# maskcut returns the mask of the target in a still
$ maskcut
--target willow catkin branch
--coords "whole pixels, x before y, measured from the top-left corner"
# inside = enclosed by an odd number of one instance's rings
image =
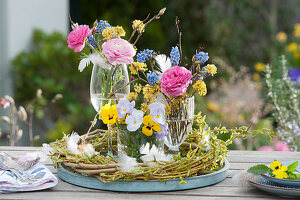
[[[100,175],[96,175],[94,176],[104,184],[108,183],[106,182],[108,181],[106,181],[99,176]]]
[[[115,168],[119,166],[118,164],[107,164],[99,165],[91,164],[77,163],[79,164],[67,162],[63,162],[64,165],[70,167],[80,169],[102,169]]]
[[[110,168],[108,169],[100,169],[94,170],[88,169],[90,170],[80,169],[72,169],[76,172],[85,174],[90,175],[94,175],[102,173],[113,173],[117,171],[119,171],[119,169],[117,168]]]

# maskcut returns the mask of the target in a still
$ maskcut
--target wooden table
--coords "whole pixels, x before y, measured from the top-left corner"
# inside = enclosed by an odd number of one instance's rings
[[[0,194],[0,199],[55,199],[59,200],[70,199],[74,200],[79,199],[83,200],[90,199],[97,199],[102,200],[107,199],[111,200],[130,199],[130,200],[137,199],[142,200],[146,199],[153,200],[160,199],[158,200],[173,199],[178,200],[182,199],[186,200],[199,199],[246,199],[280,199],[281,197],[271,195],[251,187],[250,189],[246,190],[240,188],[237,183],[233,182],[232,177],[239,172],[259,163],[267,163],[272,162],[275,158],[279,160],[291,160],[300,159],[300,152],[273,152],[251,151],[230,151],[228,154],[228,159],[230,163],[230,167],[229,176],[223,181],[214,185],[202,188],[182,191],[166,192],[140,193],[128,193],[103,191],[84,188],[72,185],[61,180],[58,183],[55,187],[41,191],[20,193]],[[5,152],[11,155],[18,155],[39,150],[41,148],[33,147],[10,147],[0,146],[0,152]],[[56,169],[53,168],[51,161],[45,163],[50,170],[56,175],[57,175]]]

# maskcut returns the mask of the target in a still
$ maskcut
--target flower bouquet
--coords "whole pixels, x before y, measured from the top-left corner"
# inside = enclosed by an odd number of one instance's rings
[[[165,13],[165,8],[148,20],[149,16],[144,20],[134,20],[132,24],[133,32],[127,41],[120,39],[126,34],[120,26],[113,27],[104,21],[95,22],[92,30],[85,26],[73,24],[74,28],[70,35],[74,30],[82,29],[85,37],[79,37],[81,42],[77,46],[69,43],[69,47],[79,52],[86,43],[92,54],[84,57],[79,64],[80,71],[91,62],[102,66],[95,73],[102,77],[101,72],[108,64],[113,71],[108,73],[106,87],[102,85],[105,92],[105,98],[111,98],[108,102],[97,104],[97,113],[86,134],[80,136],[76,133],[68,135],[51,144],[53,150],[50,154],[55,165],[60,164],[74,172],[95,177],[103,183],[121,180],[165,180],[177,178],[181,183],[185,183],[183,178],[212,173],[221,169],[224,165],[227,152],[227,146],[231,144],[234,139],[240,137],[246,137],[250,133],[271,135],[271,131],[267,129],[252,131],[246,127],[227,129],[223,127],[209,128],[205,121],[205,117],[200,114],[194,115],[194,96],[197,91],[201,95],[206,95],[207,91],[204,79],[217,73],[217,68],[212,64],[204,65],[208,59],[208,54],[202,51],[196,51],[189,64],[187,59],[183,59],[181,47],[181,33],[179,29],[179,20],[176,19],[176,27],[179,37],[179,44],[172,48],[169,56],[147,49],[139,51],[134,59],[136,48],[136,43],[144,32],[147,25],[152,21],[160,18]],[[118,83],[113,81],[117,69],[124,64],[128,65],[131,76],[131,80],[120,87]],[[108,125],[109,130],[93,129],[98,118]],[[231,133],[232,137],[226,141],[218,140],[217,135],[222,133]],[[123,92],[124,96],[117,96],[119,91],[129,86],[133,89],[130,93]],[[110,151],[118,152],[118,156],[106,153]],[[194,120],[198,128],[191,130]],[[106,24],[102,31],[95,31]],[[164,144],[169,147],[169,151],[165,151]],[[93,38],[100,38],[95,44]],[[122,73],[121,77],[128,75]],[[134,37],[135,41],[131,44]]]

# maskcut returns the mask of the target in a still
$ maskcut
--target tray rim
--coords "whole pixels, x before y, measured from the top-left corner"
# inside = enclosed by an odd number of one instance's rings
[[[191,189],[197,188],[204,187],[215,184],[222,181],[227,177],[230,164],[226,158],[224,160],[225,164],[223,168],[215,172],[208,174],[197,176],[185,178],[184,179],[188,184],[179,184],[180,180],[179,178],[169,179],[165,181],[157,180],[147,180],[149,181],[139,180],[127,181],[121,180],[114,182],[109,183],[105,183],[100,182],[97,178],[79,174],[72,172],[65,168],[61,166],[57,168],[58,177],[64,181],[77,186],[89,188],[109,191],[128,192],[150,192],[169,191],[173,191]],[[149,187],[142,189],[137,185],[144,184],[157,187],[159,185],[163,184],[168,187],[164,187],[157,189],[148,189]],[[87,186],[77,182],[85,179],[89,180],[92,182],[96,180],[97,184],[94,186]],[[201,179],[206,181],[201,183]],[[123,187],[126,183],[126,188]],[[120,186],[120,188],[117,187]]]

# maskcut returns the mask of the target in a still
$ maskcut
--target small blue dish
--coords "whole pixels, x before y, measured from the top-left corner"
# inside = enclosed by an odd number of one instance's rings
[[[261,175],[261,176],[271,182],[273,182],[282,186],[291,187],[299,188],[300,190],[300,179],[295,180],[285,179],[280,179],[273,177],[270,176],[266,174]],[[298,167],[297,165],[296,170],[300,171],[300,160],[292,160],[288,161],[279,161],[281,164],[287,166],[291,164],[296,161],[298,161]]]
[[[259,175],[257,180],[249,180],[248,182],[253,186],[256,188],[269,193],[281,196],[285,196],[300,197],[300,188],[290,187],[282,186],[266,179]]]

